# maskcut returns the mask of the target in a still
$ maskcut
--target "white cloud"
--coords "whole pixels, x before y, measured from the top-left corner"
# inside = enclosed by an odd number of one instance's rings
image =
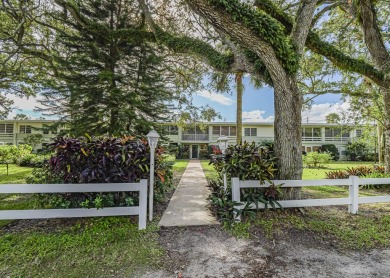
[[[32,120],[41,116],[41,114],[33,111],[38,107],[42,107],[44,106],[37,101],[41,98],[39,96],[26,98],[27,97],[21,98],[12,94],[8,94],[5,96],[9,99],[13,100],[14,104],[13,105],[14,109],[9,113],[7,119],[11,119],[17,114],[24,114],[28,115]],[[46,117],[49,118],[51,117]]]
[[[344,102],[342,103],[338,103],[334,104],[328,103],[316,104],[312,105],[311,109],[310,110],[306,110],[302,112],[302,120],[303,122],[316,123],[326,122],[326,116],[331,113],[339,113],[348,110],[350,106],[348,102]]]
[[[236,102],[231,99],[227,97],[222,94],[212,92],[205,90],[200,90],[202,91],[198,91],[197,94],[198,95],[205,98],[209,99],[222,105],[224,105],[229,106],[234,104]]]
[[[14,107],[17,109],[26,109],[31,110],[36,108],[37,107],[43,107],[38,101],[39,97],[33,97],[25,98],[21,98],[15,95],[8,94],[6,98],[10,99],[14,101]]]
[[[242,114],[243,122],[274,122],[274,116],[269,116],[265,118],[263,116],[266,112],[267,111],[255,110],[254,111],[244,112]]]

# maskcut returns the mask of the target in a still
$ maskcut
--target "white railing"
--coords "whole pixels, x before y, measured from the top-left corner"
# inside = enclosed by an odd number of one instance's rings
[[[321,142],[322,141],[322,137],[304,137],[306,136],[302,137],[302,141],[318,142]]]
[[[358,213],[358,208],[359,204],[374,203],[390,202],[390,195],[382,196],[359,197],[359,185],[372,184],[370,185],[390,184],[390,178],[360,178],[356,176],[350,176],[350,179],[334,179],[312,180],[273,180],[272,182],[276,185],[281,185],[282,188],[291,187],[320,186],[349,186],[349,196],[345,198],[310,199],[296,200],[281,200],[277,202],[284,208],[307,207],[319,206],[338,205],[349,205],[349,212],[354,214]],[[252,180],[248,181],[243,181],[236,178],[232,178],[232,201],[241,202],[240,195],[240,188],[266,188],[271,185],[268,181],[261,185],[259,181]],[[264,204],[259,203],[257,208],[265,208]],[[242,209],[244,205],[235,207],[238,209]],[[252,203],[251,208],[255,209],[256,205]]]
[[[209,139],[209,135],[207,134],[182,134],[182,140],[185,141],[208,141]]]
[[[112,183],[90,184],[0,184],[0,193],[8,194],[41,193],[69,193],[92,192],[122,192],[139,191],[139,206],[129,207],[116,207],[92,208],[48,209],[20,210],[0,210],[0,220],[29,219],[56,218],[96,217],[109,216],[139,215],[139,229],[146,229],[147,205],[147,180],[143,179],[138,183]]]
[[[348,142],[352,139],[349,137],[325,137],[325,142]]]

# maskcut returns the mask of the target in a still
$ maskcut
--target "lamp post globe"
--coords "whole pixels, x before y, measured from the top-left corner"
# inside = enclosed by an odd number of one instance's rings
[[[226,149],[227,149],[228,145],[228,140],[229,140],[227,136],[222,136],[218,138],[219,147],[223,154],[224,154]]]
[[[149,195],[149,221],[152,221],[153,217],[153,207],[154,187],[154,163],[155,149],[157,145],[159,137],[160,137],[158,133],[154,130],[151,130],[147,135],[148,141],[150,148],[150,174]]]
[[[158,141],[160,137],[158,133],[154,130],[152,130],[146,135],[148,139],[148,143],[151,149],[155,149],[155,148],[157,145]]]

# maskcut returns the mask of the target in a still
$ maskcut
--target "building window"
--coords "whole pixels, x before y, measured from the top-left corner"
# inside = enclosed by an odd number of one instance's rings
[[[311,128],[305,127],[307,128],[302,128],[302,137],[321,137],[321,128],[313,128],[309,127]]]
[[[321,128],[313,128],[313,137],[321,137]]]
[[[162,126],[162,127],[164,131],[165,131],[167,135],[178,135],[178,127],[175,125],[166,125]]]
[[[225,136],[229,136],[229,126],[221,126],[221,135]]]
[[[344,138],[349,138],[350,136],[349,135],[349,131],[343,131],[342,136]]]
[[[237,131],[236,127],[237,126],[230,126],[230,136],[236,136],[236,129]]]
[[[349,131],[342,131],[342,129],[340,128],[325,128],[325,137],[338,137],[349,138]]]
[[[172,135],[178,135],[178,127],[175,125],[170,125],[169,128],[169,134]]]
[[[20,125],[20,133],[31,133],[31,126],[27,125]]]
[[[13,132],[13,124],[0,124],[0,134],[5,134],[3,133],[12,134]]]
[[[219,137],[220,133],[220,126],[213,126],[213,135],[218,135]]]
[[[236,126],[213,126],[212,134],[218,136],[236,136]]]
[[[356,137],[361,137],[362,135],[362,130],[361,129],[357,129],[356,132]]]
[[[256,137],[257,135],[257,128],[245,128],[244,131],[244,136]]]
[[[313,152],[320,152],[321,150],[321,146],[313,146],[312,148]]]

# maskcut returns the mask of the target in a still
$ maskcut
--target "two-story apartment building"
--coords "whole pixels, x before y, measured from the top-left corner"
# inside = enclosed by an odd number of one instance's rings
[[[207,125],[209,126],[205,129],[196,128],[187,130],[183,130],[172,124],[166,125],[165,130],[166,130],[171,143],[176,144],[188,145],[190,150],[190,158],[198,158],[200,150],[207,148],[208,145],[218,145],[218,138],[221,136],[227,136],[229,139],[229,144],[235,144],[237,132],[235,122],[214,122]],[[347,143],[361,135],[361,129],[354,129],[353,126],[341,127],[337,124],[319,123],[302,123],[302,150],[306,152],[317,151],[324,145],[329,144],[333,144],[338,148],[340,155],[340,160],[346,159],[345,152]],[[243,141],[254,141],[258,143],[265,142],[269,142],[274,140],[274,127],[273,123],[252,123],[248,122],[243,124],[242,131],[243,137]]]
[[[53,138],[57,135],[57,130],[53,130],[53,128],[48,127],[55,122],[52,120],[0,120],[0,145],[16,145],[23,144],[25,138],[33,134],[42,134],[42,143],[39,144],[34,148],[39,149]]]
[[[198,127],[192,129],[184,130],[178,127],[174,124],[165,124],[163,125],[171,144],[187,145],[190,151],[190,158],[199,158],[200,150],[205,149],[210,145],[218,145],[218,138],[226,135],[229,139],[229,144],[235,144],[237,132],[235,122],[213,122],[207,124],[205,130]],[[341,160],[346,159],[345,154],[346,144],[355,138],[360,136],[361,130],[350,126],[343,128],[336,124],[320,123],[302,123],[302,150],[306,152],[317,151],[322,145],[329,144],[333,144],[338,148]],[[54,123],[52,120],[0,120],[0,145],[16,145],[24,143],[24,138],[32,134],[42,134],[43,138],[43,142],[34,148],[39,149],[57,135],[57,132],[61,132],[48,127]],[[242,127],[243,141],[253,142],[254,141],[258,143],[263,142],[269,142],[274,140],[274,127],[273,123],[255,123],[245,122]]]

